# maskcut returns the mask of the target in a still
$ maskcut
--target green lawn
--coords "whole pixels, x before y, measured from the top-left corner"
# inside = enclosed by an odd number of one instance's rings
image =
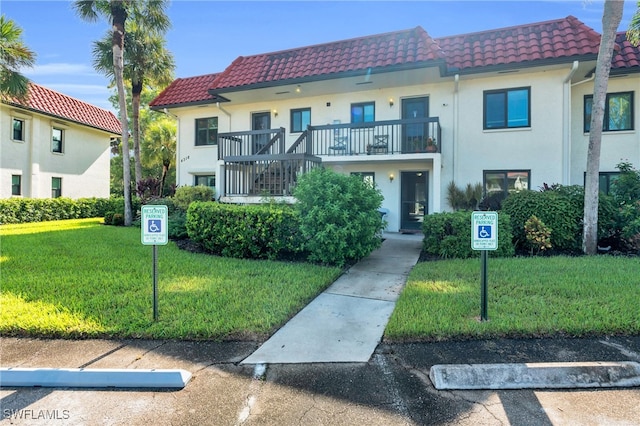
[[[229,259],[179,250],[173,243],[159,247],[159,321],[153,322],[152,279],[152,247],[140,244],[140,229],[100,225],[100,218],[17,225],[0,225],[0,334],[57,337],[121,337],[199,339],[265,339],[338,277],[340,269],[299,263]],[[467,338],[640,334],[640,257],[597,256],[591,257],[489,258],[488,291],[488,321],[480,323],[480,263],[479,259],[424,262],[414,268],[387,327],[385,337],[386,341],[423,341]]]
[[[385,339],[389,341],[416,341],[508,336],[516,337],[608,335],[640,333],[640,257],[627,257],[598,256],[585,257],[488,258],[488,321],[480,322],[480,263],[478,259],[426,262],[418,264],[411,273],[386,330]]]
[[[158,247],[159,319],[153,322],[152,247],[140,244],[140,229],[101,225],[101,219],[77,220],[0,226],[1,249],[0,264],[0,334],[58,337],[129,337],[195,339],[229,339],[264,338],[283,324],[338,277],[340,269],[297,263],[239,260],[192,253],[180,250],[172,243]]]

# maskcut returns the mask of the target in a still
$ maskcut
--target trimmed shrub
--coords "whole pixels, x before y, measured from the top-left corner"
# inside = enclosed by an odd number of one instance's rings
[[[350,262],[359,260],[381,245],[380,234],[384,227],[384,223],[378,211],[381,205],[383,198],[379,190],[356,176],[347,176],[327,169],[317,168],[299,178],[293,194],[298,201],[295,205],[300,217],[300,230],[305,242],[304,247],[309,254],[308,261],[339,266],[343,266]]]
[[[205,201],[205,202],[213,200],[214,192],[212,188],[202,185],[196,186],[185,186],[177,188],[173,197],[173,203],[177,209],[187,212],[190,204],[195,201]]]
[[[480,251],[471,249],[471,211],[458,211],[454,212],[436,213],[425,216],[422,229],[424,235],[423,250],[428,255],[443,258],[469,258],[479,256]],[[498,249],[492,252],[498,257],[506,257],[513,256],[514,252],[511,230],[510,217],[503,213],[498,215]]]
[[[88,198],[73,199],[61,197],[52,199],[16,198],[12,198],[0,200],[0,223],[23,223],[97,217],[102,217],[109,211],[124,211],[124,202],[122,198],[118,199]],[[123,204],[119,210],[113,207],[119,203]]]
[[[581,252],[584,208],[584,188],[580,186],[566,186],[556,185],[541,192],[537,191],[526,190],[511,194],[502,203],[502,210],[511,217],[512,231],[516,250],[527,250],[527,241],[524,227],[525,223],[531,216],[535,216],[552,229],[550,241],[554,249],[563,252],[574,253]],[[614,233],[616,210],[611,198],[601,193],[599,202],[598,232],[601,239]]]
[[[222,256],[239,258],[272,259],[289,258],[302,250],[302,240],[298,231],[299,223],[299,218],[295,210],[286,205],[253,205],[243,206],[210,202],[195,201],[189,207],[186,217],[186,231],[192,240],[199,243],[210,252]]]

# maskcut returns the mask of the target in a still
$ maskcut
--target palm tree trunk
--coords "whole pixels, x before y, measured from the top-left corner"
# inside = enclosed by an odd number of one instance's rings
[[[142,89],[141,84],[136,84],[134,81],[132,92],[132,125],[133,147],[134,153],[135,175],[136,183],[142,181],[142,170],[140,148],[140,126],[139,121],[140,99]],[[135,87],[139,85],[139,89]]]
[[[124,200],[125,209],[124,214],[124,226],[131,226],[132,222],[131,184],[130,161],[129,133],[127,117],[127,111],[123,72],[124,68],[124,57],[123,59],[124,46],[125,22],[127,15],[123,2],[117,1],[110,2],[111,10],[113,33],[113,56],[114,72],[118,94],[122,135],[123,152],[122,158],[123,162]]]
[[[585,184],[583,230],[583,242],[582,247],[585,254],[592,255],[597,253],[598,209],[599,178],[601,143],[606,95],[613,51],[617,30],[622,18],[624,2],[620,0],[605,0],[602,22],[602,33],[595,73],[594,89],[587,159]]]

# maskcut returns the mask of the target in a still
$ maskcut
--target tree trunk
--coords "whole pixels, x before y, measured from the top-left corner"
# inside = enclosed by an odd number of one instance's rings
[[[132,125],[133,147],[134,153],[135,175],[136,184],[142,180],[142,170],[140,148],[140,127],[139,120],[140,100],[142,88],[142,84],[132,82]]]
[[[596,67],[593,98],[586,171],[584,203],[583,232],[583,250],[585,254],[592,255],[597,253],[599,175],[601,143],[606,96],[612,56],[618,27],[622,18],[624,2],[620,0],[605,0],[602,22],[602,33]]]
[[[123,59],[124,47],[125,23],[127,15],[124,4],[126,2],[118,1],[111,1],[111,10],[113,33],[113,58],[114,72],[118,94],[120,114],[120,119],[122,130],[122,142],[123,146],[122,151],[124,191],[124,203],[125,207],[124,216],[124,226],[131,226],[132,222],[131,184],[130,161],[129,134],[127,115],[127,111],[123,72],[124,68],[124,57]]]

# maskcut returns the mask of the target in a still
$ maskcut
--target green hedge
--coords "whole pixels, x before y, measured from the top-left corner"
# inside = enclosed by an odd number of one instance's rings
[[[526,190],[511,194],[502,202],[502,211],[508,214],[511,218],[512,230],[516,249],[526,248],[525,222],[532,216],[536,216],[551,229],[551,238],[552,250],[570,252],[580,252],[582,245],[582,224],[584,213],[584,188],[577,186],[558,186],[551,190],[541,191]],[[616,209],[611,197],[601,194],[599,201],[598,233],[600,238],[604,238],[614,232],[616,220]]]
[[[480,251],[471,249],[471,211],[458,211],[456,212],[436,213],[425,216],[422,229],[424,235],[423,250],[426,254],[443,258],[468,258],[479,256]],[[491,256],[504,257],[514,256],[514,249],[512,241],[511,225],[509,215],[502,213],[498,213],[498,247]]]
[[[194,201],[190,206],[187,212],[186,228],[190,239],[199,243],[209,251],[215,254],[227,257],[266,259],[277,259],[288,258],[301,252],[303,246],[299,231],[299,217],[294,209],[286,205],[255,205],[243,206],[210,202]]]
[[[97,217],[103,217],[109,211],[119,212],[124,211],[124,198],[89,198],[73,199],[61,197],[59,198],[38,199],[32,198],[12,198],[0,200],[0,224],[9,223],[23,223]]]

